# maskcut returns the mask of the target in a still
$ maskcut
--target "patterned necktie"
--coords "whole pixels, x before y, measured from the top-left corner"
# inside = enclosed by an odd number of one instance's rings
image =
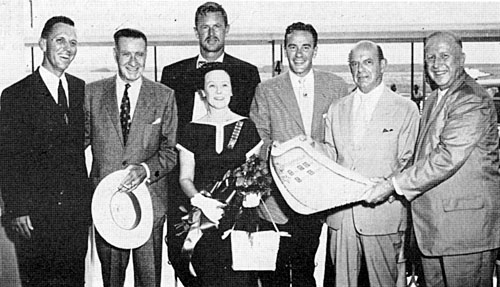
[[[120,118],[124,143],[125,145],[127,142],[128,136],[130,128],[131,123],[130,112],[130,100],[128,96],[128,90],[130,86],[130,84],[126,83],[125,88],[120,108]]]
[[[69,123],[68,116],[68,107],[66,95],[61,80],[59,80],[58,91],[58,105],[64,120],[67,125]]]

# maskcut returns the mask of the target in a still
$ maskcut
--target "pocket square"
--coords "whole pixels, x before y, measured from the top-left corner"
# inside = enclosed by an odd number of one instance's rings
[[[394,130],[392,129],[388,129],[384,128],[382,132],[383,133],[391,132]]]
[[[161,123],[161,118],[157,118],[152,124],[153,125]]]

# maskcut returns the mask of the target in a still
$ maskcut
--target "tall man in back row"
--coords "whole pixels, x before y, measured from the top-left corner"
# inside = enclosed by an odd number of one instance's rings
[[[300,135],[307,135],[320,142],[324,140],[324,116],[333,100],[347,95],[347,86],[341,78],[329,72],[313,69],[313,59],[317,53],[318,34],[312,25],[297,22],[287,27],[284,40],[285,50],[289,65],[290,71],[264,82],[257,87],[255,97],[251,107],[250,116],[255,123],[260,136],[264,143],[261,155],[266,158],[268,149],[272,141],[284,142]],[[287,206],[278,190],[273,190],[272,196],[265,201],[270,210],[272,219],[265,211],[260,214],[267,221],[276,221],[280,230],[291,234],[291,238],[283,238],[280,243],[277,261],[276,272],[263,272],[261,279],[263,286],[290,286],[290,278],[295,286],[317,286],[313,275],[315,266],[314,260],[318,245],[322,224],[318,215],[305,216],[294,212]],[[292,273],[292,279],[286,266],[291,263]]]
[[[491,286],[492,282],[494,263],[500,242],[500,185],[498,145],[497,115],[493,101],[486,91],[464,72],[465,55],[462,51],[462,43],[459,37],[449,32],[435,32],[426,38],[424,57],[428,74],[438,87],[430,96],[424,108],[416,148],[414,163],[411,167],[381,182],[365,193],[364,198],[366,202],[375,204],[386,201],[394,192],[407,198],[411,203],[413,225],[418,246],[422,254],[422,262],[426,286]]]
[[[161,82],[174,90],[178,109],[178,132],[182,130],[187,123],[205,116],[207,112],[204,102],[197,92],[197,87],[202,86],[204,80],[196,70],[205,63],[210,62],[222,62],[235,72],[231,74],[231,82],[233,90],[233,96],[229,105],[232,111],[243,116],[248,116],[250,107],[254,94],[255,88],[260,81],[259,73],[256,67],[252,65],[225,53],[225,38],[230,28],[226,12],[222,6],[213,2],[208,2],[198,7],[196,12],[194,32],[199,41],[200,55],[186,59],[165,67],[162,74]],[[188,267],[189,262],[186,257],[181,255],[181,249],[184,237],[176,236],[176,231],[174,226],[184,214],[179,210],[179,206],[189,207],[189,201],[180,188],[178,168],[169,174],[169,199],[168,203],[167,240],[170,261],[182,283],[186,286],[199,286],[197,279],[190,274]]]

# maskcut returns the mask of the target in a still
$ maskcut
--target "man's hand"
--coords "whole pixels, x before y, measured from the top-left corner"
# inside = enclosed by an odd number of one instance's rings
[[[12,219],[11,223],[12,227],[13,230],[22,236],[27,239],[31,239],[31,230],[34,230],[29,215],[25,215],[27,216],[23,216]]]
[[[125,169],[129,171],[129,172],[122,181],[119,186],[118,191],[123,192],[130,192],[137,188],[142,182],[143,182],[147,175],[145,168],[141,165],[130,165]]]
[[[361,200],[362,200],[369,204],[376,204],[381,203],[387,200],[391,203],[395,200],[393,195],[394,191],[394,188],[390,179],[376,179],[374,179],[371,180],[377,183],[370,188],[362,195]]]

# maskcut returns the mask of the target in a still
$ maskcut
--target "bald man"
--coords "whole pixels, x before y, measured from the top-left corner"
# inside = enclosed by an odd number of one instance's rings
[[[380,47],[373,42],[361,41],[354,46],[349,55],[349,66],[356,88],[351,94],[332,103],[326,118],[325,140],[327,145],[327,153],[341,165],[370,178],[379,178],[388,177],[402,170],[412,157],[418,129],[419,113],[415,104],[390,90],[383,82],[383,75],[387,67],[387,62]],[[334,209],[327,219],[330,237],[330,253],[336,269],[336,286],[358,286],[358,277],[363,256],[367,267],[370,286],[395,286],[398,281],[404,284],[404,258],[403,253],[404,239],[407,223],[407,201],[402,197],[396,197],[382,204],[375,206],[356,204]]]
[[[492,286],[494,263],[500,242],[500,184],[498,146],[497,113],[492,99],[484,89],[465,73],[464,68],[465,55],[462,51],[462,42],[458,36],[449,32],[435,32],[425,39],[425,58],[427,73],[438,88],[430,96],[423,110],[421,126],[417,142],[414,164],[403,172],[381,182],[365,193],[364,197],[366,202],[372,204],[383,202],[396,192],[411,202],[412,219],[416,238],[422,257],[424,275],[427,286]]]

